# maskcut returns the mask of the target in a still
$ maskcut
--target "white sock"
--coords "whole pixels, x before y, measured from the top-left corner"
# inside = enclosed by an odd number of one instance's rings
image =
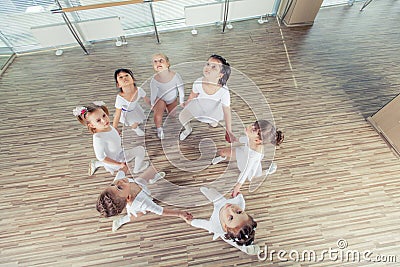
[[[217,157],[212,160],[212,164],[214,165],[219,163],[227,159],[226,158],[226,157],[219,156]]]
[[[188,123],[184,125],[185,131],[189,132],[192,131],[192,128],[190,123]]]
[[[162,178],[164,178],[166,174],[164,173],[166,172],[158,172],[160,173],[156,173],[153,178],[149,180],[149,184],[153,184],[155,183]]]
[[[130,222],[130,214],[129,216],[128,214],[123,217],[116,219],[113,221],[112,230],[114,232],[118,230],[122,225],[127,223]]]
[[[164,128],[160,127],[158,128],[157,129],[158,134],[159,133],[163,131],[163,129]]]
[[[130,222],[130,215],[128,214],[124,216],[125,217],[120,218],[120,221],[121,225],[125,224],[129,222]]]
[[[144,162],[145,152],[145,150],[143,146],[138,146],[134,148],[133,151],[135,155],[135,161],[134,170],[135,172],[141,168]]]
[[[104,165],[105,164],[101,161],[96,161],[95,164],[95,168],[103,167]]]

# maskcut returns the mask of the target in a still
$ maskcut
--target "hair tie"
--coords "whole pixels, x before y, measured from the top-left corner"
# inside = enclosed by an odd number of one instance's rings
[[[87,108],[82,106],[81,107],[77,107],[72,111],[74,116],[77,116],[75,117],[83,115],[87,112]]]
[[[93,104],[97,106],[105,106],[105,103],[102,101],[94,101]]]

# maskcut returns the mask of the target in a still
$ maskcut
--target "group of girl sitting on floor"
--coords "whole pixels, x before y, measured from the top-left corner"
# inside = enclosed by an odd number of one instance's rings
[[[245,130],[246,135],[238,139],[234,136],[231,126],[230,93],[226,84],[231,72],[229,63],[220,55],[213,55],[209,57],[203,69],[203,76],[195,81],[188,100],[184,102],[184,84],[180,75],[170,69],[169,58],[163,54],[154,54],[153,59],[153,66],[155,73],[150,83],[151,95],[149,100],[144,90],[136,85],[133,73],[128,69],[119,69],[115,71],[114,76],[119,93],[116,98],[114,119],[111,127],[108,109],[103,102],[96,102],[92,104],[74,108],[73,113],[82,124],[86,126],[93,135],[93,146],[97,160],[90,161],[89,176],[102,166],[113,175],[117,172],[113,183],[100,194],[97,203],[97,209],[102,216],[108,217],[120,214],[126,208],[127,215],[113,221],[113,231],[147,212],[152,212],[159,215],[180,217],[192,226],[205,229],[214,234],[213,239],[220,238],[248,254],[258,254],[259,247],[253,244],[257,224],[252,217],[245,212],[245,202],[240,189],[245,180],[262,175],[261,162],[264,156],[263,145],[267,142],[278,146],[283,140],[282,131],[277,131],[271,123],[265,120],[259,120],[248,126]],[[165,172],[158,172],[144,160],[145,150],[142,146],[126,149],[122,147],[119,127],[119,122],[131,127],[138,136],[144,136],[144,132],[139,126],[146,118],[143,110],[139,103],[140,98],[152,107],[158,139],[164,139],[164,131],[162,127],[162,120],[165,110],[169,113],[175,112],[179,97],[179,105],[183,108],[178,117],[184,128],[179,137],[182,142],[192,133],[190,122],[193,118],[217,128],[218,122],[224,119],[226,128],[225,139],[231,143],[238,141],[244,145],[233,149],[225,148],[218,150],[218,156],[211,163],[216,164],[227,159],[236,159],[240,174],[229,200],[212,188],[201,187],[200,190],[206,198],[214,204],[214,210],[209,220],[194,219],[190,212],[164,208],[153,202],[148,186],[165,177]],[[135,174],[143,172],[137,179],[124,178],[130,171],[129,165],[134,160],[133,172]],[[267,171],[267,175],[276,171],[276,164],[272,163]]]

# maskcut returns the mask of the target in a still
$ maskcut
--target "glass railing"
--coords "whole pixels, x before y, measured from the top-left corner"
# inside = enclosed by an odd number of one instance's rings
[[[32,32],[32,28],[43,27],[54,25],[61,25],[65,24],[61,14],[52,13],[51,10],[58,8],[54,0],[12,0],[0,1],[0,30],[7,39],[10,47],[17,53],[42,49],[47,48],[59,48],[54,46],[43,44]],[[74,24],[83,21],[97,20],[112,17],[119,17],[122,28],[126,36],[145,34],[154,32],[153,22],[149,6],[149,3],[139,3],[77,11],[66,13],[70,21]],[[225,2],[221,0],[155,0],[152,4],[157,27],[159,32],[170,30],[178,29],[186,27],[184,9],[189,6],[220,3]],[[104,4],[112,2],[120,2],[124,0],[58,0],[63,8],[85,6],[96,4]],[[349,0],[324,0],[323,6],[326,6],[349,3]],[[281,1],[276,0],[276,4]],[[76,43],[70,43],[76,45]]]
[[[0,75],[2,74],[7,67],[12,61],[15,56],[15,54],[11,47],[7,39],[3,36],[1,32],[0,33]]]

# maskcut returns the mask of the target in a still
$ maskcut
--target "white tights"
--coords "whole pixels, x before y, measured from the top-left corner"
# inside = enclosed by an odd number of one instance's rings
[[[145,150],[143,146],[138,146],[133,148],[124,150],[124,151],[126,162],[129,162],[135,159],[134,171],[137,171],[142,167],[145,155]]]

